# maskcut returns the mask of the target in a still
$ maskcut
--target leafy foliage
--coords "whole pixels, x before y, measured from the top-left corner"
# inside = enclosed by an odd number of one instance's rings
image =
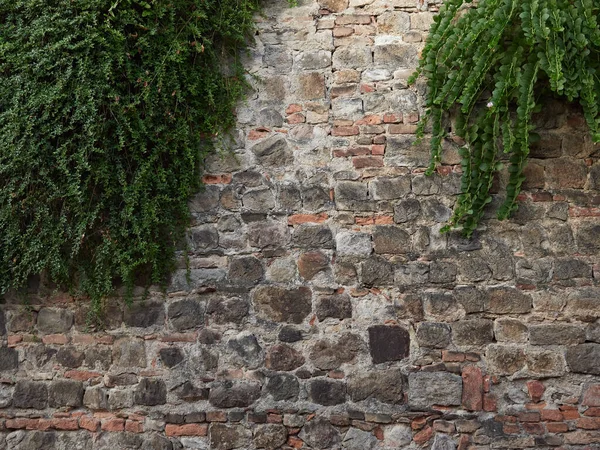
[[[148,283],[164,283],[174,263],[175,246],[181,239],[189,220],[188,199],[199,186],[199,170],[206,154],[213,150],[210,138],[234,124],[234,108],[247,86],[238,56],[254,26],[252,17],[258,6],[254,0],[0,0],[0,243],[0,292],[23,287],[29,277],[44,271],[52,281],[91,297],[97,306],[101,298],[111,293],[116,283],[122,283],[130,289],[140,277]]]
[[[532,115],[542,107],[539,100],[544,92],[550,92],[581,104],[594,141],[600,142],[600,113],[598,107],[600,96],[600,29],[597,19],[600,8],[599,0],[483,0],[474,8],[468,8],[463,0],[449,0],[442,6],[428,37],[418,69],[410,81],[414,82],[419,74],[425,75],[428,87],[425,116],[420,123],[418,134],[421,138],[429,123],[432,131],[430,174],[441,160],[441,145],[446,133],[445,113],[450,112],[456,116],[455,132],[468,143],[460,152],[462,168],[462,192],[445,231],[454,227],[462,228],[467,237],[473,233],[482,217],[485,205],[491,202],[490,188],[495,174],[502,166],[502,152],[508,155],[509,177],[505,199],[498,212],[498,219],[504,219],[517,209],[516,200],[524,180],[523,172],[528,158],[530,144],[534,138]]]

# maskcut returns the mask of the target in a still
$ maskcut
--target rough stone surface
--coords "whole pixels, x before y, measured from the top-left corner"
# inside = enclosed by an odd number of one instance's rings
[[[272,286],[265,286],[256,290],[253,298],[255,306],[259,313],[267,318],[277,322],[282,322],[301,323],[309,313],[312,307],[311,292],[308,288],[303,287],[296,289],[288,289]]]
[[[204,323],[204,309],[203,304],[195,300],[187,299],[171,303],[168,308],[168,317],[171,324],[174,329],[180,331],[196,327]]]
[[[13,394],[13,406],[17,408],[25,408],[44,409],[48,404],[48,389],[47,385],[41,382],[25,381],[18,381]]]
[[[396,361],[401,360],[407,357],[409,353],[410,343],[410,337],[408,332],[404,329],[400,327],[390,326],[376,326],[368,328],[369,338],[369,346],[372,359],[374,364],[390,361]]]
[[[259,385],[252,383],[245,383],[226,381],[225,382],[219,383],[210,390],[209,402],[214,406],[220,408],[246,407],[251,405],[260,395],[260,389]]]
[[[404,377],[401,371],[396,369],[388,369],[390,370],[375,371],[365,374],[358,374],[350,378],[348,384],[348,390],[352,401],[357,402],[372,398],[376,399],[384,403],[399,404],[404,402],[404,390],[405,384]]]
[[[461,404],[462,388],[462,377],[445,372],[418,372],[416,373],[411,373],[408,378],[409,390],[409,404],[412,408],[419,409],[427,409],[434,405],[448,406]]]
[[[566,360],[571,370],[571,371],[596,375],[600,375],[600,366],[598,363],[600,356],[600,344],[590,343],[586,343],[570,347],[568,347],[566,353]]]

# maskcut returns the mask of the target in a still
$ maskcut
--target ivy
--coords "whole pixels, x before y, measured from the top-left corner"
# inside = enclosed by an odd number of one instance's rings
[[[121,283],[131,295],[134,284],[165,284],[174,265],[176,249],[189,222],[188,199],[199,187],[199,173],[205,156],[214,150],[212,137],[227,130],[235,123],[234,108],[248,86],[238,57],[254,27],[253,16],[258,7],[255,0],[0,0],[0,245],[0,293],[25,287],[30,277],[44,272],[51,282],[91,298],[95,307]]]
[[[478,226],[485,208],[492,200],[490,190],[495,174],[504,167],[503,160],[507,159],[509,177],[504,200],[498,211],[498,219],[507,219],[517,208],[516,200],[522,186],[530,145],[535,137],[532,116],[543,107],[541,99],[551,93],[580,103],[594,142],[600,142],[600,30],[597,20],[600,4],[597,0],[481,0],[475,8],[463,0],[447,0],[435,18],[417,70],[408,82],[414,83],[420,74],[426,79],[427,89],[425,112],[418,128],[418,137],[422,138],[426,130],[431,129],[431,158],[427,173],[431,175],[441,160],[442,143],[447,131],[446,116],[455,117],[454,132],[467,143],[460,151],[462,171],[462,187],[453,215],[442,231],[459,228],[469,237]]]

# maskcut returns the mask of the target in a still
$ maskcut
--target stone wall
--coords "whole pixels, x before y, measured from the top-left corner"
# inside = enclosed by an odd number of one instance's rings
[[[304,0],[292,10],[284,0],[271,1],[258,21],[259,31],[246,63],[257,91],[238,110],[238,132],[222,141],[227,151],[207,164],[206,189],[190,203],[195,219],[189,234],[189,280],[183,267],[175,274],[166,295],[157,290],[128,308],[116,300],[107,301],[104,330],[90,328],[86,321],[87,304],[57,293],[42,280],[32,284],[29,294],[5,298],[0,314],[0,450],[50,449],[345,449],[350,450],[535,448],[600,449],[600,265],[600,164],[578,111],[552,103],[537,120],[543,134],[528,168],[528,182],[515,218],[500,224],[491,217],[473,240],[439,233],[461,186],[456,147],[449,139],[444,164],[432,178],[423,175],[428,159],[427,143],[413,145],[421,87],[408,88],[405,80],[413,69],[437,5],[409,0]]]

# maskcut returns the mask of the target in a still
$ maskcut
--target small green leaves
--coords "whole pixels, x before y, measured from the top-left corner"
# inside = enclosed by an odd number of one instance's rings
[[[443,230],[458,228],[470,237],[483,215],[483,208],[493,200],[489,193],[495,172],[504,170],[504,164],[496,158],[503,153],[509,155],[507,171],[509,176],[505,199],[498,212],[499,219],[504,219],[517,209],[516,200],[525,179],[523,173],[529,153],[529,147],[538,137],[532,130],[531,117],[543,107],[536,101],[541,91],[548,89],[570,101],[579,99],[594,142],[600,142],[600,29],[597,19],[600,13],[600,2],[596,0],[483,0],[475,7],[462,12],[464,0],[451,0],[444,3],[428,37],[419,66],[410,81],[414,82],[420,73],[427,79],[426,112],[419,128],[421,137],[426,124],[430,122],[432,131],[430,164],[426,173],[433,173],[441,158],[442,140],[445,135],[445,113],[453,113],[456,119],[454,128],[457,135],[465,139],[468,144],[459,151],[463,173],[460,194],[452,217]]]

